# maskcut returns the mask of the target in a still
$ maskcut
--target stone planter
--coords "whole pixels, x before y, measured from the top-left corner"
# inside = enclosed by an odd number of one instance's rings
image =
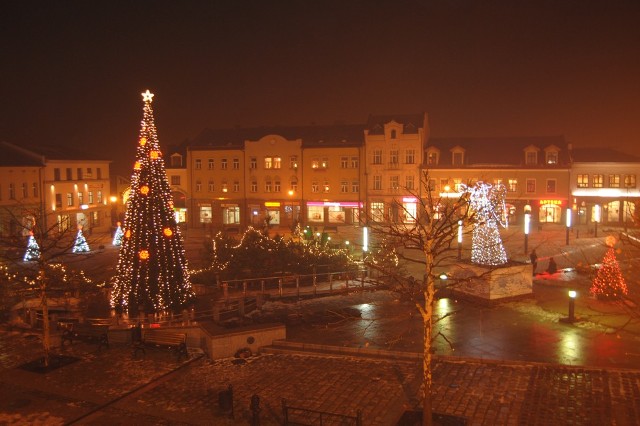
[[[491,303],[528,297],[533,294],[532,277],[532,265],[527,263],[517,263],[513,262],[499,267],[492,267],[461,262],[453,265],[449,271],[452,285],[451,289],[456,296],[473,299],[485,303]]]

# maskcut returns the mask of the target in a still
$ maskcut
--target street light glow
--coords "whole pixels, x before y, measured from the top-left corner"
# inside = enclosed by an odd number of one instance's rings
[[[572,299],[576,298],[577,294],[578,293],[574,290],[569,290],[568,292],[568,296]]]

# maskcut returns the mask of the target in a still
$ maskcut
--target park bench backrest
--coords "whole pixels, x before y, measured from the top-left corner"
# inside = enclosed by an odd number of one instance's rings
[[[144,335],[143,339],[145,343],[158,344],[158,345],[177,346],[186,343],[186,334],[165,330],[149,329],[144,331]]]
[[[107,333],[109,327],[106,325],[95,325],[83,323],[77,323],[73,325],[73,332],[80,335],[94,335],[99,336]]]

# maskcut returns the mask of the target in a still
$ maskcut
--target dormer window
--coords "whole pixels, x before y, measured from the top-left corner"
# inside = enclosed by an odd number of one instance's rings
[[[463,152],[453,152],[452,155],[452,165],[462,165],[463,163]]]
[[[535,165],[538,163],[537,158],[537,152],[535,151],[528,151],[530,152],[526,152],[526,154],[525,161],[526,165]]]
[[[182,165],[182,156],[178,154],[175,154],[171,156],[171,166],[174,167],[181,167]]]
[[[438,163],[438,152],[436,151],[429,151],[427,154],[427,165],[437,165]]]
[[[546,154],[546,164],[550,165],[554,165],[558,164],[558,152],[556,151],[548,151]]]
[[[397,132],[394,128],[393,130],[391,130],[390,134],[390,138],[392,139],[396,139],[397,137]]]

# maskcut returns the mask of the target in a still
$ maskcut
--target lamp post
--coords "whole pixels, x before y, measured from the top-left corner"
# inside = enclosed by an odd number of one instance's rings
[[[601,217],[601,206],[596,204],[594,207],[594,216],[595,232],[595,236],[597,239],[598,226],[599,221],[600,223]]]
[[[525,254],[528,253],[528,241],[530,229],[530,223],[531,217],[530,219],[531,214],[529,213],[525,213],[524,218],[524,250]]]
[[[458,246],[458,254],[457,259],[461,261],[462,243],[463,224],[462,220],[458,220],[458,234],[457,238]]]
[[[571,208],[567,208],[566,213],[566,245],[569,245],[569,235],[571,226],[572,216],[572,212]]]
[[[575,313],[575,299],[577,296],[577,292],[574,290],[569,290],[568,293],[569,300],[568,317],[566,318],[561,318],[560,321],[568,323],[572,323],[576,322]]]
[[[295,230],[293,226],[295,219],[294,213],[293,198],[294,193],[293,189],[289,189],[291,190],[288,190],[289,199],[290,211],[290,220],[289,218],[290,223],[290,227],[293,233]]]
[[[365,227],[363,227],[363,237],[362,250],[363,254],[362,255],[364,260],[366,253],[368,250],[368,236],[368,229],[365,225]]]

